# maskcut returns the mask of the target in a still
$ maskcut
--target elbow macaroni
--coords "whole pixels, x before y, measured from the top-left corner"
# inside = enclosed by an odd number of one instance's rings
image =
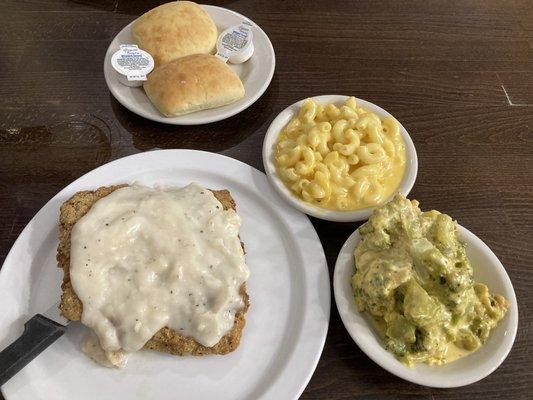
[[[405,145],[399,131],[399,124],[393,117],[381,118],[377,115],[357,105],[354,97],[350,97],[340,108],[334,104],[317,104],[311,98],[305,101],[297,114],[283,129],[278,136],[274,155],[279,176],[290,190],[305,201],[325,208],[344,211],[364,208],[381,204],[397,189],[403,177],[405,169]]]

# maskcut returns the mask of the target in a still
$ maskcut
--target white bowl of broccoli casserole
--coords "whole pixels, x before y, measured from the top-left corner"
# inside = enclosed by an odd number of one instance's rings
[[[363,351],[378,364],[399,377],[419,384],[436,387],[453,387],[467,385],[485,377],[501,364],[511,349],[516,333],[518,317],[516,299],[512,285],[504,268],[492,251],[478,238],[447,215],[434,210],[422,213],[417,202],[398,195],[390,202],[376,209],[370,219],[351,235],[341,250],[335,267],[334,280],[335,299],[342,319],[351,336]]]

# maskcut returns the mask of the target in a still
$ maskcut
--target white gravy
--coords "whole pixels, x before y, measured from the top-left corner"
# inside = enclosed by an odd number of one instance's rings
[[[222,205],[209,190],[194,183],[182,188],[155,189],[137,185],[118,189],[95,203],[86,215],[75,224],[71,234],[71,252],[70,275],[73,287],[83,304],[82,322],[96,333],[99,343],[109,359],[116,352],[130,352],[139,350],[159,330],[165,326],[208,347],[215,345],[233,327],[235,315],[244,305],[239,290],[249,275],[239,237],[240,217],[232,210],[224,210]],[[86,351],[93,347],[94,342],[85,344]]]
[[[82,352],[97,363],[108,368],[124,368],[126,364],[129,354],[123,350],[111,351],[104,350],[100,345],[99,340],[93,330],[89,330],[82,341],[81,346]]]

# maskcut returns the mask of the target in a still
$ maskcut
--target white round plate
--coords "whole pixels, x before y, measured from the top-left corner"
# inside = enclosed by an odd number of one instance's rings
[[[328,210],[303,201],[291,192],[277,175],[275,162],[273,154],[276,141],[280,132],[298,111],[305,99],[291,105],[284,110],[273,120],[268,129],[264,139],[262,152],[264,168],[271,183],[279,194],[294,207],[307,214],[323,220],[342,222],[349,222],[366,220],[373,212],[373,207],[352,211],[340,211]],[[400,132],[406,146],[406,168],[404,176],[397,191],[406,196],[412,188],[416,179],[418,167],[417,153],[413,143],[407,131],[400,123]],[[350,96],[340,95],[322,95],[311,98],[318,103],[332,103],[343,104]],[[370,102],[356,98],[357,104],[383,117],[392,115],[380,107]],[[393,198],[393,194],[387,201]]]
[[[384,348],[380,337],[373,328],[367,316],[357,310],[351,288],[351,278],[355,272],[353,253],[361,238],[357,230],[350,236],[341,249],[336,263],[333,280],[335,299],[340,316],[350,335],[364,353],[375,362],[391,373],[403,379],[425,386],[443,388],[459,387],[473,383],[489,375],[504,361],[512,347],[516,335],[518,322],[518,311],[515,293],[510,280],[502,264],[486,244],[463,226],[458,226],[459,237],[467,244],[467,255],[474,269],[474,279],[488,285],[491,292],[503,295],[509,302],[509,309],[506,316],[492,332],[487,342],[473,353],[448,364],[438,366],[418,365],[412,368],[405,366]]]
[[[239,161],[217,154],[188,150],[161,150],[126,157],[97,168],[70,184],[45,205],[28,224],[11,249],[0,272],[0,348],[4,348],[22,332],[23,324],[31,315],[46,310],[59,300],[62,271],[57,268],[55,258],[58,241],[58,211],[61,204],[76,192],[101,186],[134,181],[149,185],[186,185],[193,180],[213,189],[229,189],[237,204],[237,210],[243,221],[241,237],[246,247],[246,257],[251,273],[247,286],[251,305],[247,315],[241,343],[235,352],[223,356],[179,357],[153,351],[141,351],[133,355],[124,370],[111,370],[96,364],[80,352],[80,343],[85,329],[79,322],[71,323],[68,332],[1,388],[6,400],[29,399],[170,399],[297,399],[305,387],[317,365],[326,337],[330,311],[330,295],[329,276],[321,243],[312,225],[306,216],[286,206],[271,188],[264,174]]]
[[[125,107],[134,113],[151,120],[164,123],[178,125],[198,125],[222,120],[230,117],[242,111],[257,101],[270,84],[275,68],[275,53],[267,34],[254,22],[253,33],[254,54],[251,59],[244,63],[239,65],[228,64],[240,77],[245,89],[245,96],[237,102],[221,107],[196,112],[176,117],[166,117],[155,108],[146,95],[142,87],[128,87],[119,82],[110,62],[112,54],[119,49],[120,44],[133,44],[131,36],[132,21],[118,33],[111,43],[107,51],[104,62],[104,73],[107,86],[115,98]],[[244,20],[253,21],[233,11],[221,7],[206,5],[201,5],[213,19],[217,27],[219,34],[227,28],[240,23]]]

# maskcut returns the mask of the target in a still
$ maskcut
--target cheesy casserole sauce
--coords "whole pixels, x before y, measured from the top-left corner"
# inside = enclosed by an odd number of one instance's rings
[[[488,338],[491,331],[505,315],[508,307],[508,301],[501,296],[491,294],[485,284],[474,282],[472,266],[466,254],[465,244],[458,239],[456,223],[449,216],[436,211],[421,212],[416,202],[397,195],[393,201],[376,209],[368,221],[358,229],[362,239],[355,251],[355,261],[356,271],[352,278],[352,287],[358,308],[370,316],[384,339],[385,347],[409,367],[417,362],[437,365],[447,363],[478,349]]]

